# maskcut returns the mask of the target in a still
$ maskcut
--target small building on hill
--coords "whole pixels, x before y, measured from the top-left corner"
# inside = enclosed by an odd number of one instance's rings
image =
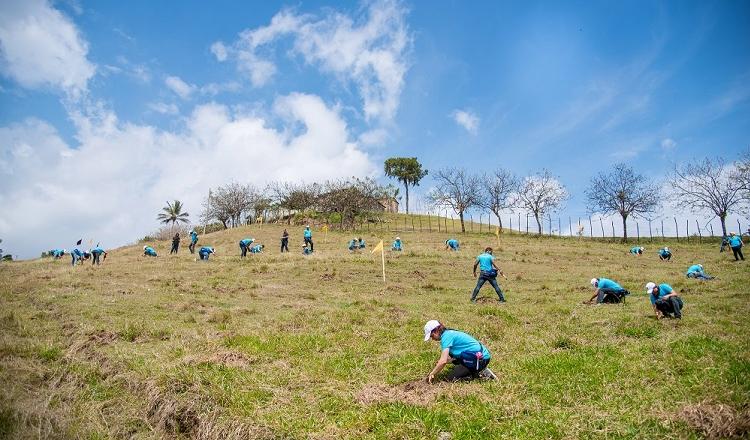
[[[383,198],[377,201],[382,212],[391,213],[399,213],[399,202],[395,198],[392,197],[388,198]]]

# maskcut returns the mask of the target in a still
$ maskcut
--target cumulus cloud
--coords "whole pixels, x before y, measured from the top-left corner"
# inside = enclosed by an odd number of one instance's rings
[[[661,147],[663,151],[668,152],[672,150],[676,147],[677,143],[673,139],[669,138],[666,138],[661,141]]]
[[[473,135],[477,134],[479,126],[479,119],[476,115],[471,112],[464,110],[457,110],[452,113],[452,117],[456,123]]]
[[[231,59],[236,62],[238,69],[249,77],[252,84],[259,87],[269,82],[278,69],[272,60],[263,57],[260,51],[283,37],[290,37],[293,41],[292,55],[301,55],[309,65],[314,65],[344,81],[354,83],[358,88],[363,104],[363,111],[366,119],[392,119],[397,110],[406,72],[408,68],[406,59],[411,40],[405,21],[406,9],[396,0],[381,0],[369,3],[361,16],[353,17],[332,11],[322,17],[296,14],[293,10],[284,10],[274,16],[269,25],[241,32],[237,41],[228,46],[220,42],[214,43],[210,48],[219,61]]]
[[[196,86],[187,83],[180,78],[176,76],[168,76],[165,80],[166,86],[181,98],[184,99],[188,99],[195,90]]]
[[[153,111],[161,114],[174,115],[179,113],[179,109],[176,105],[172,103],[168,104],[163,102],[153,102],[155,103],[150,103],[148,107]]]
[[[269,115],[247,114],[217,103],[198,105],[187,119],[184,129],[171,131],[121,121],[102,105],[71,114],[79,144],[67,145],[53,127],[43,121],[32,119],[0,128],[0,145],[4,146],[0,160],[0,202],[5,210],[0,222],[0,235],[4,240],[4,248],[25,257],[34,257],[47,248],[71,245],[71,241],[83,236],[111,247],[124,244],[148,233],[157,226],[155,216],[166,200],[175,198],[184,202],[192,220],[198,218],[201,200],[210,188],[233,180],[261,185],[272,180],[297,181],[321,181],[354,175],[374,175],[378,168],[350,137],[347,125],[335,107],[328,106],[320,97],[304,94],[291,94],[277,98]],[[274,120],[279,125],[272,127],[268,120]],[[303,130],[290,130],[301,125]]]
[[[43,0],[0,1],[0,68],[4,74],[27,89],[50,88],[64,92],[72,98],[76,98],[86,91],[88,82],[96,72],[96,67],[87,59],[88,45],[80,35],[77,28],[67,17]]]

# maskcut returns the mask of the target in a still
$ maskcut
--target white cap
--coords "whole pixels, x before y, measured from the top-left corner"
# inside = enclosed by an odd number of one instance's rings
[[[399,238],[398,236],[394,239],[399,240],[400,240],[400,236]]]
[[[703,269],[703,265],[702,264],[698,264],[698,266],[702,269]]]
[[[306,228],[310,228],[310,225],[306,225]]]
[[[640,247],[640,250],[643,251],[644,249],[644,247]]]
[[[425,324],[424,328],[425,338],[424,336],[424,341],[428,341],[430,339],[430,335],[432,331],[436,328],[440,326],[440,325],[439,321],[435,320],[430,320]]]
[[[651,294],[656,287],[656,284],[652,282],[650,282],[646,284],[646,293]]]
[[[143,248],[144,251],[147,247],[147,245],[144,245]]]
[[[665,251],[669,251],[669,248],[665,246],[664,249]]]
[[[597,278],[592,278],[590,282],[592,286],[596,287],[598,280]]]

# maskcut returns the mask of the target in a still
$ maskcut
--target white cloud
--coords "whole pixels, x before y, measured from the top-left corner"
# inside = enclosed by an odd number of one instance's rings
[[[149,104],[149,108],[154,111],[161,114],[174,115],[179,113],[179,108],[173,103],[169,104],[161,102],[155,102]]]
[[[230,58],[235,60],[240,71],[248,75],[253,85],[258,87],[268,83],[277,70],[275,64],[258,53],[260,49],[273,43],[282,37],[291,36],[293,40],[292,54],[301,55],[309,65],[314,65],[346,82],[352,82],[358,87],[363,103],[363,109],[366,119],[392,119],[397,110],[407,68],[407,54],[411,41],[405,21],[406,9],[396,0],[381,0],[370,2],[362,17],[352,17],[336,12],[331,12],[319,19],[310,15],[297,15],[291,10],[284,10],[275,15],[269,25],[243,31],[229,49],[221,42],[213,43],[212,50],[219,60]]]
[[[47,87],[63,91],[71,97],[76,98],[86,91],[89,79],[96,73],[96,66],[87,60],[88,46],[75,25],[67,17],[42,0],[0,1],[0,68],[4,74],[26,88],[33,89]]]
[[[677,144],[673,139],[669,138],[666,138],[661,141],[661,148],[666,152],[668,152],[674,149],[677,145]]]
[[[168,76],[165,80],[166,86],[175,93],[182,99],[188,99],[195,90],[196,86],[187,83],[180,78],[176,76]]]
[[[471,112],[463,110],[457,110],[452,113],[453,120],[461,126],[471,134],[476,135],[478,131],[479,125],[479,119],[476,115]]]
[[[73,148],[65,144],[52,126],[35,119],[0,128],[0,181],[0,204],[4,209],[0,227],[5,249],[25,257],[33,257],[52,247],[70,247],[71,241],[82,237],[100,241],[106,248],[122,245],[146,234],[158,226],[155,217],[165,200],[176,198],[183,201],[192,219],[197,219],[201,201],[208,188],[232,181],[249,182],[261,185],[270,180],[321,181],[354,175],[374,175],[378,168],[350,137],[347,125],[336,108],[329,107],[316,95],[292,94],[277,98],[271,114],[245,113],[214,103],[198,106],[187,119],[183,129],[171,131],[119,121],[116,116],[100,105],[70,115],[77,129],[75,137],[80,143]],[[271,128],[270,119],[283,122],[279,128]],[[300,125],[304,130],[291,130]]]
[[[389,135],[387,130],[380,128],[363,132],[359,137],[359,142],[364,145],[371,146],[376,146],[381,145],[388,139]]]

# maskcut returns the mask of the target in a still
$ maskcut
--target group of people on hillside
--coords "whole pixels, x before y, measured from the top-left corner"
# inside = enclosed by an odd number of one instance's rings
[[[82,251],[76,247],[70,252],[71,258],[72,266],[81,265],[85,261],[92,260],[92,265],[100,265],[102,261],[106,260],[107,252],[97,244],[96,247],[87,251]],[[67,253],[67,249],[53,249],[47,252],[51,256],[55,259],[60,259]]]

